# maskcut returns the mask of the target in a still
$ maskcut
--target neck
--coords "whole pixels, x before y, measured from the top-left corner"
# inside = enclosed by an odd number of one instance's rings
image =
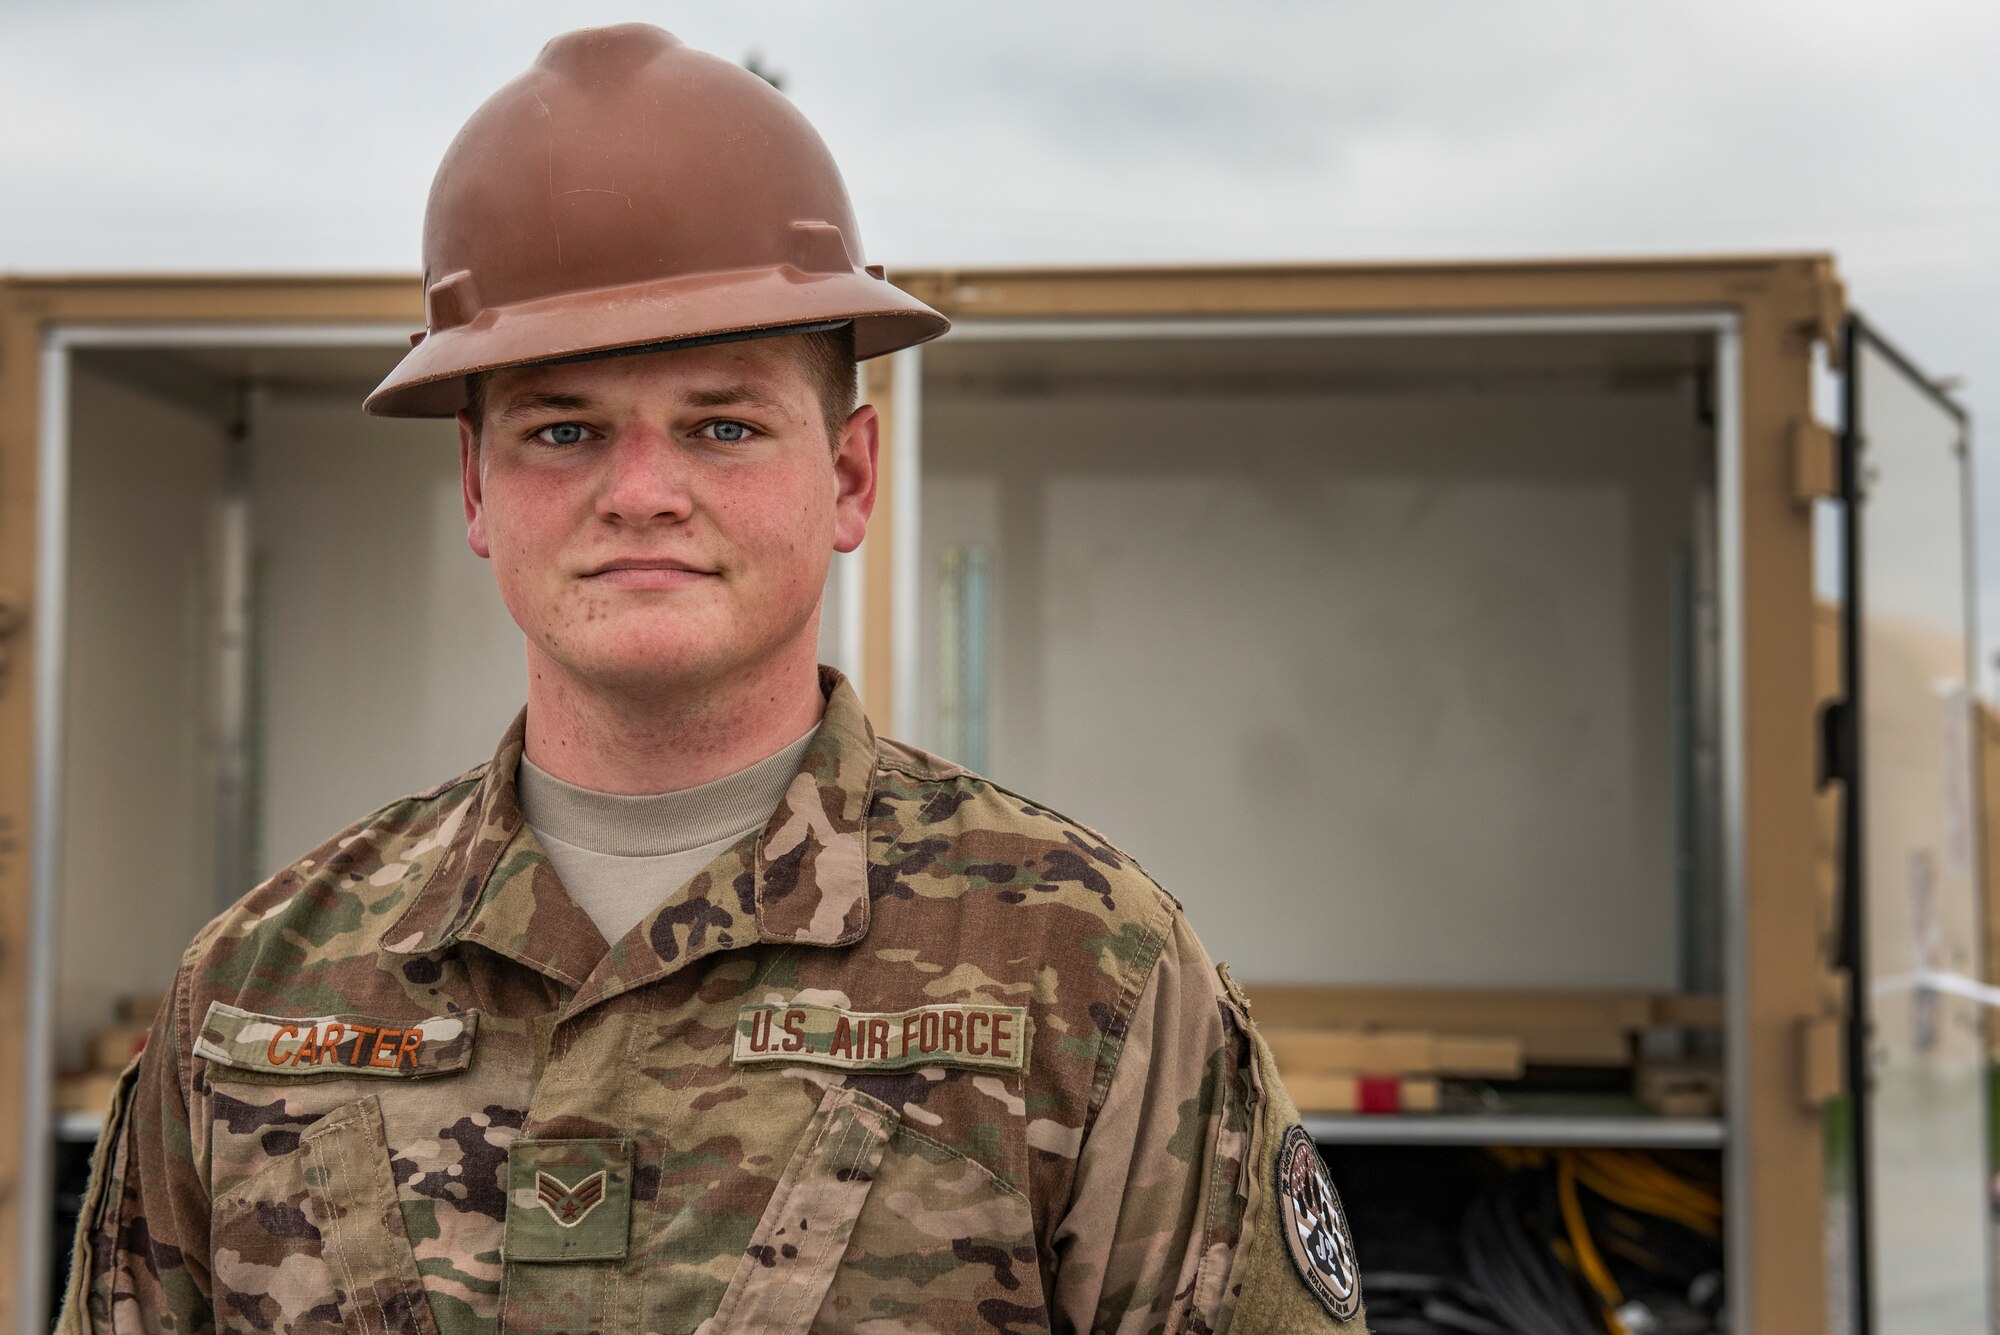
[[[729,675],[726,680],[670,687],[647,693],[611,690],[579,680],[530,645],[525,755],[543,771],[576,786],[604,793],[635,795],[664,793],[694,787],[735,773],[779,751],[814,727],[825,708],[810,642],[805,652]]]

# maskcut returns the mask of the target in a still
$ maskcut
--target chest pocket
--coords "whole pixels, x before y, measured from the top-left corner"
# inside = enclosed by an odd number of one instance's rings
[[[828,1089],[776,1188],[714,1316],[700,1335],[796,1334],[860,1331],[884,1322],[907,1329],[1004,1329],[1027,1334],[1047,1327],[1030,1207],[1025,1198],[975,1161],[908,1128],[891,1105],[851,1087]]]
[[[291,1335],[387,1335],[391,1332],[438,1335],[401,1216],[378,1100],[373,1094],[337,1107],[300,1133],[298,1149],[275,1159],[251,1177],[218,1194],[212,1203],[211,1248],[218,1329],[227,1332],[287,1332]]]

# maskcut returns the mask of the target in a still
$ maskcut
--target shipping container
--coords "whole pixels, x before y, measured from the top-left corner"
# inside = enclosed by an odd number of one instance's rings
[[[1764,1333],[1984,1329],[1990,1272],[1985,819],[1978,784],[2000,733],[1975,696],[1969,427],[1963,411],[1858,315],[1824,256],[1578,262],[905,272],[896,280],[955,321],[948,337],[865,367],[885,428],[883,489],[868,541],[830,573],[821,649],[857,682],[876,725],[1101,827],[1175,894],[1271,1028],[1338,1015],[1416,1017],[1555,1005],[1554,1018],[1496,1020],[1558,1084],[1425,1111],[1315,1112],[1307,1118],[1350,1198],[1366,1276],[1495,1165],[1486,1147],[1661,1150],[1720,1183],[1720,1285],[1729,1329]],[[164,990],[185,941],[222,906],[358,814],[483,761],[523,698],[520,636],[465,543],[452,424],[368,419],[358,408],[422,319],[414,278],[0,279],[0,1009],[0,1273],[24,1333],[46,1328],[68,1242],[58,1221],[97,1116],[58,1110],[56,1077],[118,1046],[119,1007]],[[1635,1064],[1713,1062],[1720,1106],[1665,1116],[1631,1096]]]

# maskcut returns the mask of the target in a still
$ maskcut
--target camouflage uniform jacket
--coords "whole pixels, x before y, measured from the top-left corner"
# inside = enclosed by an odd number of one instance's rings
[[[1316,1154],[1281,1162],[1295,1117],[1232,983],[1210,966],[1175,902],[1097,834],[941,760],[875,737],[849,687],[828,671],[825,720],[774,816],[609,947],[567,893],[520,815],[514,781],[523,738],[519,720],[487,766],[378,811],[271,878],[197,937],[106,1126],[82,1220],[62,1329],[73,1332],[540,1332],[1361,1330],[1351,1248]]]

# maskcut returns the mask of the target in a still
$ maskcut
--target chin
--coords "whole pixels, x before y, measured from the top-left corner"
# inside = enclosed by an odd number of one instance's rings
[[[729,636],[700,634],[688,626],[668,630],[656,626],[631,628],[623,633],[616,627],[601,627],[584,643],[569,645],[559,659],[573,676],[607,690],[640,695],[675,691],[721,678],[757,659],[756,651]]]
[[[811,608],[749,623],[711,608],[666,609],[629,607],[587,618],[563,617],[544,624],[544,634],[532,635],[544,655],[572,679],[600,690],[640,696],[677,692],[721,681],[783,655],[788,644],[812,629]]]
[[[678,687],[726,673],[738,659],[718,645],[656,645],[630,644],[573,659],[573,670],[581,677],[609,688],[641,692]]]

